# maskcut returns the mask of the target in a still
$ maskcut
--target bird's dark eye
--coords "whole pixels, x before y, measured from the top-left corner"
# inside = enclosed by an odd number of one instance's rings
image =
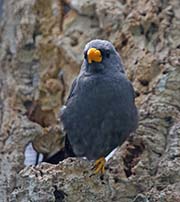
[[[85,51],[84,54],[84,58],[87,59],[87,51]]]
[[[108,49],[106,52],[106,57],[109,58],[110,56],[110,51]]]

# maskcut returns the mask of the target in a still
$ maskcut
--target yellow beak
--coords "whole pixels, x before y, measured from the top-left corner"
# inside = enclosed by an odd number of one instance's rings
[[[102,58],[101,51],[95,48],[90,48],[87,53],[88,61],[88,63],[92,63],[93,61],[96,62],[101,62],[102,60]]]

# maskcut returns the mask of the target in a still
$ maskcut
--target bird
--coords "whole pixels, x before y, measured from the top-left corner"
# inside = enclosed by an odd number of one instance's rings
[[[95,174],[99,173],[103,174],[105,171],[106,156],[117,147],[122,145],[124,141],[128,138],[130,134],[136,130],[138,125],[138,111],[135,102],[135,92],[131,83],[127,78],[120,56],[111,42],[106,40],[94,39],[85,45],[83,62],[79,73],[73,82],[67,99],[60,111],[60,119],[62,123],[63,129],[76,157],[86,157],[89,161],[94,160],[94,165],[93,169]]]

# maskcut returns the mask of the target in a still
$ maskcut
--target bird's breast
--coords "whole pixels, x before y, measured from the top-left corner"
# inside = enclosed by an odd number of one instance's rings
[[[115,94],[112,92],[115,92],[118,87],[119,89],[118,81],[117,83],[114,79],[103,76],[96,75],[94,76],[86,76],[82,78],[81,78],[79,86],[80,88],[80,93],[88,95],[93,95],[103,97],[106,95],[106,97],[109,93],[111,94]]]
[[[84,77],[80,82],[76,93],[76,97],[74,101],[77,103],[73,105],[77,106],[75,110],[79,110],[79,113],[86,114],[94,116],[104,115],[111,107],[110,106],[114,105],[118,105],[120,104],[121,96],[121,92],[119,84],[114,81],[107,78],[102,79],[98,77]]]

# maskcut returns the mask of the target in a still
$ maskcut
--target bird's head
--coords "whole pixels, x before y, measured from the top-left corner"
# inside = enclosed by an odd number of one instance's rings
[[[110,71],[116,70],[120,71],[124,73],[123,64],[122,66],[121,60],[119,55],[115,49],[111,42],[105,40],[101,40],[98,39],[90,41],[85,47],[84,52],[84,60],[83,71],[87,72],[88,73],[97,73],[102,72],[102,73]]]

